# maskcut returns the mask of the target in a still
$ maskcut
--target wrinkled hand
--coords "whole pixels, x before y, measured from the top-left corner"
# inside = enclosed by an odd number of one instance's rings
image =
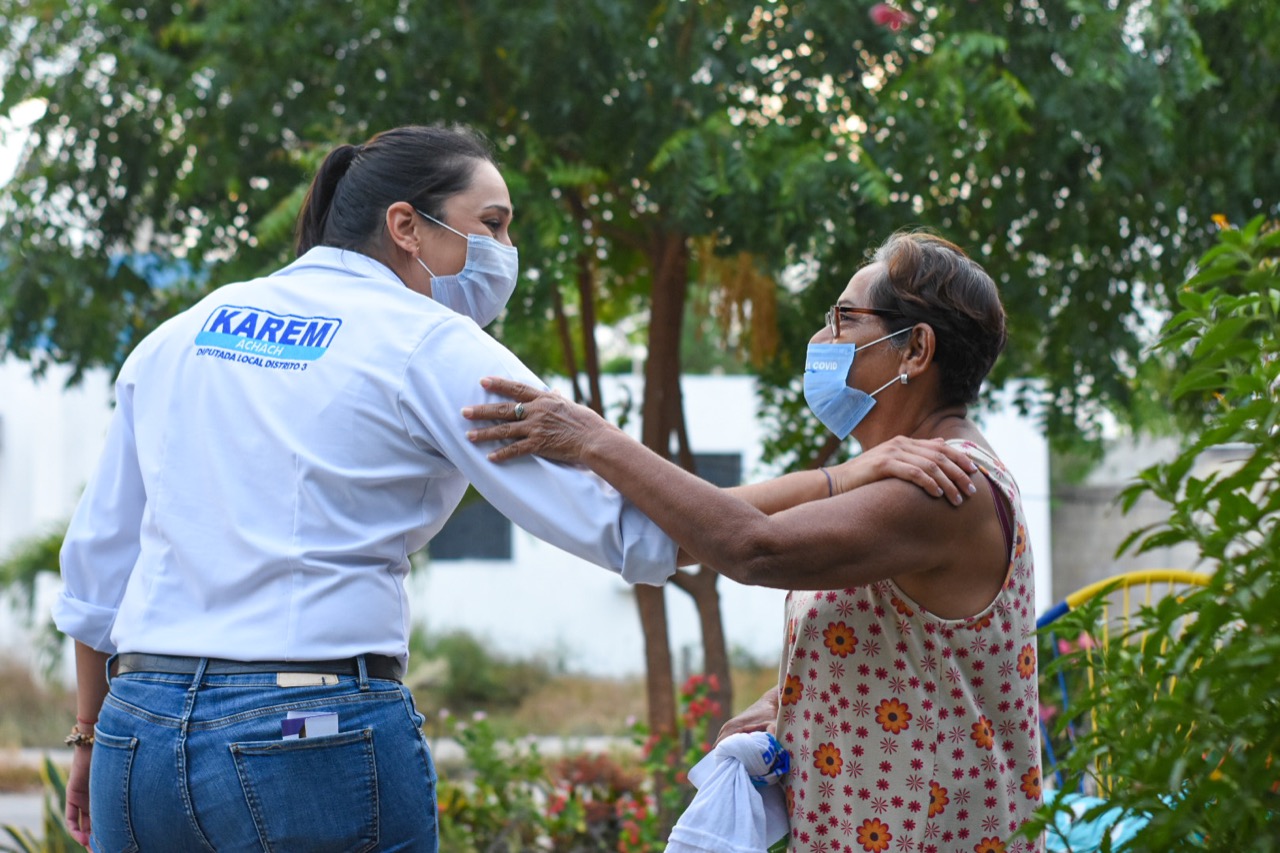
[[[495,377],[485,377],[480,384],[489,391],[511,398],[515,402],[473,405],[465,408],[461,412],[465,419],[499,421],[498,424],[468,431],[467,436],[471,442],[504,441],[511,442],[488,454],[491,461],[503,461],[524,455],[533,454],[560,461],[573,462],[580,460],[593,437],[614,427],[589,408],[572,402],[554,392],[541,390],[512,380]],[[523,405],[524,418],[518,419],[517,404]]]
[[[68,830],[76,842],[88,848],[91,830],[89,784],[92,747],[75,747],[66,785],[66,797],[65,814]]]
[[[834,493],[840,494],[878,480],[895,478],[917,485],[928,494],[937,497],[946,496],[951,503],[957,505],[977,491],[969,475],[978,471],[976,464],[961,450],[948,444],[942,439],[915,439],[904,436],[897,436],[875,446],[849,461],[827,469],[832,476]]]
[[[754,703],[741,713],[727,721],[722,727],[714,744],[717,746],[728,737],[739,733],[765,731],[771,734],[776,734],[776,726],[779,709],[779,692],[776,686],[767,691]]]

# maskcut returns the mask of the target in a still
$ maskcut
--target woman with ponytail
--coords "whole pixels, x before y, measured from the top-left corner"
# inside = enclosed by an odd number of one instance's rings
[[[509,192],[486,141],[466,128],[410,125],[334,149],[319,168],[297,220],[297,260],[267,277],[221,287],[144,339],[123,366],[116,384],[117,406],[99,468],[85,491],[62,548],[63,591],[54,608],[58,628],[75,639],[79,690],[66,816],[77,839],[101,850],[437,850],[434,765],[412,697],[401,681],[407,663],[410,617],[404,584],[409,558],[441,529],[471,482],[490,503],[527,531],[632,583],[662,584],[675,570],[678,551],[670,538],[597,475],[530,456],[511,466],[493,466],[467,438],[462,408],[475,401],[480,377],[495,375],[546,388],[514,355],[482,330],[503,310],[516,285],[518,259],[508,231],[513,213]],[[743,493],[771,512],[879,477],[900,476],[957,498],[968,477],[935,447],[914,457],[907,452],[749,487]]]

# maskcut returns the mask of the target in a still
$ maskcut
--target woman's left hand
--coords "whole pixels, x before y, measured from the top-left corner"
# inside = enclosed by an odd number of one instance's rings
[[[467,438],[474,443],[493,441],[510,441],[488,455],[491,461],[503,461],[524,455],[533,454],[560,461],[573,462],[581,459],[593,438],[602,432],[616,429],[588,407],[573,403],[554,392],[542,390],[513,380],[486,376],[480,384],[489,391],[511,398],[513,403],[480,404],[464,408],[461,415],[468,420],[500,421],[496,424],[468,431]]]

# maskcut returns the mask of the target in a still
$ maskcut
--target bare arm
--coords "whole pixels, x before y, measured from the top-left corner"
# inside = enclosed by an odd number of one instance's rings
[[[77,699],[76,706],[77,726],[82,733],[91,734],[108,690],[105,672],[108,656],[76,640],[75,647],[77,682]],[[86,745],[74,747],[72,762],[67,782],[65,814],[69,830],[77,842],[87,847],[91,830],[89,790],[89,777],[93,746]]]
[[[735,487],[727,491],[769,515],[814,500],[843,494],[878,480],[896,478],[915,485],[932,497],[945,497],[953,504],[958,505],[977,490],[970,476],[978,468],[962,451],[939,440],[921,440],[900,436],[881,444],[845,463],[821,470],[796,472],[758,483]]]
[[[813,501],[769,515],[737,496],[721,490],[652,453],[590,410],[555,395],[505,380],[484,380],[488,389],[522,401],[526,420],[512,420],[514,404],[491,404],[467,408],[462,414],[473,420],[506,419],[501,423],[468,433],[472,441],[510,440],[488,457],[497,462],[532,452],[552,458],[585,464],[606,479],[671,535],[692,558],[741,583],[791,589],[836,589],[881,579],[905,571],[924,571],[937,566],[938,554],[955,553],[976,517],[973,500],[956,507],[929,497],[922,489],[898,479],[873,481],[831,500]]]

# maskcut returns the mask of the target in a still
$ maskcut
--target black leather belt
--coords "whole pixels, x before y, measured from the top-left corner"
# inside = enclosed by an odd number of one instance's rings
[[[318,673],[355,676],[359,674],[357,658],[299,661],[243,661],[209,658],[204,674],[215,675],[258,673]],[[115,676],[131,672],[145,672],[179,674],[195,674],[202,658],[195,657],[136,653],[120,653],[115,658],[113,668]],[[397,659],[389,656],[368,654],[364,656],[368,678],[402,681],[404,673],[403,668]]]

